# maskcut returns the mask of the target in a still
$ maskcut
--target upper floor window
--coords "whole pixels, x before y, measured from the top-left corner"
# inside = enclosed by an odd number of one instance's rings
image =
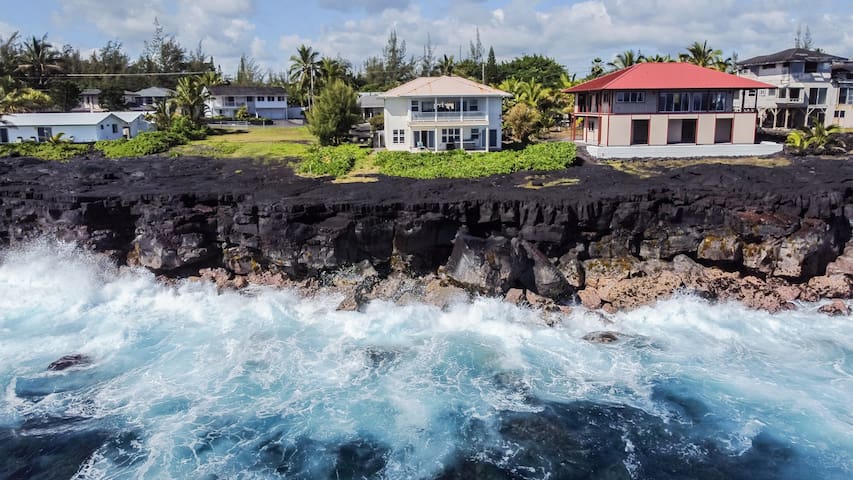
[[[693,111],[725,111],[727,108],[727,92],[702,92],[692,94],[693,102]]]
[[[246,99],[247,102],[252,102],[254,101],[254,97],[252,96],[247,96]]]
[[[412,112],[419,112],[420,108],[420,101],[416,100],[412,100],[410,103]]]
[[[267,101],[269,102],[273,102],[275,101],[275,97],[273,96],[267,96]]]
[[[231,96],[227,96],[229,97],[226,97],[226,101],[229,102],[233,102],[235,101],[235,97]]]
[[[839,89],[839,97],[838,104],[853,104],[853,88],[847,87]]]
[[[284,96],[278,96],[277,98],[279,102],[283,102],[287,100],[286,99]]]
[[[765,64],[760,66],[761,70],[764,70],[775,69],[777,65],[774,63],[770,64]]]
[[[479,111],[479,100],[476,98],[469,99],[465,99],[463,102],[463,110],[473,112]]]
[[[687,112],[690,108],[690,93],[680,92],[678,93],[661,93],[659,97],[659,111],[666,112]]]
[[[801,88],[788,88],[788,99],[790,100],[794,100],[799,101]]]
[[[821,105],[826,104],[827,92],[827,88],[809,88],[809,94],[808,103],[811,105]]]
[[[816,62],[805,62],[804,68],[804,72],[807,73],[817,73],[818,71],[818,65],[820,65]]]
[[[616,92],[616,103],[645,103],[645,92]]]

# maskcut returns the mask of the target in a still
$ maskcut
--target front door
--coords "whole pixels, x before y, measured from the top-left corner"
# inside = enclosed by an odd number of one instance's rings
[[[490,129],[489,132],[489,147],[492,148],[497,148],[498,146],[498,141],[497,130],[495,129]]]
[[[696,143],[696,127],[697,121],[694,119],[683,119],[682,122],[681,143]]]

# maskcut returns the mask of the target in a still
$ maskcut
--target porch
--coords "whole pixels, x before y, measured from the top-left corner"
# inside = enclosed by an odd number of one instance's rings
[[[499,149],[497,138],[497,130],[483,127],[472,127],[454,126],[452,127],[436,127],[429,129],[412,130],[412,143],[409,148],[413,151],[431,151],[435,152],[457,150],[477,152],[486,152]]]

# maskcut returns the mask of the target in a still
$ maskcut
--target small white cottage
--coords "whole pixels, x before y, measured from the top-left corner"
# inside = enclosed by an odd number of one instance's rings
[[[60,133],[64,133],[63,140],[81,143],[118,139],[124,137],[133,137],[140,132],[151,128],[141,112],[102,112],[90,113],[40,113],[8,114],[0,117],[0,143],[11,143],[29,141],[43,142]]]

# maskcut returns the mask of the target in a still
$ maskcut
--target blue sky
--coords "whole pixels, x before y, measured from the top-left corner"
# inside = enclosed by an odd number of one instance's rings
[[[409,55],[421,56],[428,34],[438,54],[456,55],[466,51],[478,28],[485,47],[493,45],[500,60],[526,53],[540,53],[553,57],[582,77],[588,70],[590,60],[598,55],[608,62],[617,53],[633,47],[647,54],[680,52],[690,42],[705,40],[728,55],[736,51],[741,59],[790,47],[798,24],[809,25],[816,46],[837,55],[853,58],[853,0],[600,0],[566,1],[544,0],[443,0],[430,2],[415,0],[138,0],[134,2],[94,0],[0,0],[0,38],[19,30],[23,35],[46,34],[54,44],[70,43],[87,52],[104,45],[108,40],[119,40],[134,58],[140,53],[145,39],[152,37],[154,17],[185,46],[195,46],[200,42],[227,74],[233,71],[242,52],[252,56],[267,70],[286,71],[289,57],[299,44],[306,43],[328,56],[343,56],[359,68],[368,56],[379,55],[392,28],[407,42]]]

